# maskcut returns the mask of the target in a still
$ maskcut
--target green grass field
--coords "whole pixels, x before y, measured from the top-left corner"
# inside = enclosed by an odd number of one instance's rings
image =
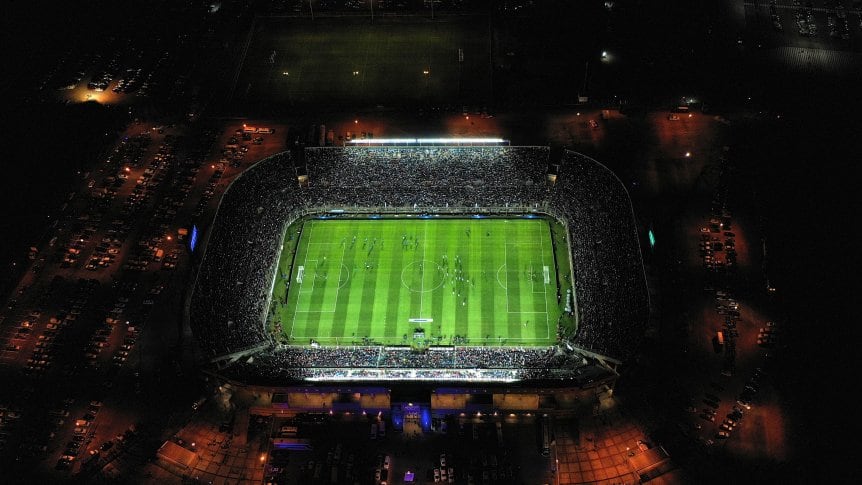
[[[298,225],[291,226],[286,237],[273,290],[273,304],[270,315],[271,324],[281,327],[282,337],[295,344],[309,344],[312,339],[322,344],[359,345],[365,337],[376,344],[424,346],[454,344],[453,336],[467,337],[467,345],[548,345],[556,341],[556,331],[561,311],[557,299],[557,274],[551,237],[550,221],[546,219],[457,219],[451,218],[417,219],[371,219],[305,220],[298,235]],[[424,338],[413,339],[416,329],[424,330]]]
[[[373,105],[409,102],[450,103],[486,100],[490,80],[488,19],[484,17],[451,18],[432,22],[422,18],[377,18],[372,24],[368,18],[347,18],[296,19],[265,19],[250,44],[234,93],[234,101],[241,103],[270,103],[329,105],[345,103]],[[464,52],[463,63],[459,62],[459,48]]]

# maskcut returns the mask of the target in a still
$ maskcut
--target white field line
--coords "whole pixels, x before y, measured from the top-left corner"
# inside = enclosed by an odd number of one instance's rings
[[[293,318],[291,324],[291,330],[289,335],[289,339],[293,339],[293,334],[296,324],[296,319],[300,301],[299,294],[297,297]],[[309,221],[309,243],[311,242],[313,234],[314,223],[311,221]],[[308,245],[305,248],[305,253],[303,265],[307,267],[308,249]],[[301,283],[299,291],[301,294],[302,287]],[[298,244],[302,242],[299,240]],[[314,278],[311,279],[314,280]]]
[[[335,313],[337,308],[337,304],[340,293],[340,289],[342,285],[339,284],[336,289],[336,294],[332,304],[332,310],[316,310],[312,309],[306,310],[295,310],[299,313]],[[346,248],[342,247],[341,257],[338,263],[339,273],[339,277],[338,281],[340,284],[340,277],[345,267],[343,263],[344,255]],[[300,290],[299,294],[312,294],[315,288],[313,281],[311,290],[304,291]],[[317,245],[328,245],[330,246],[336,243],[330,243],[312,243]],[[312,261],[316,262],[320,260],[316,259],[307,259],[310,263]],[[316,280],[316,276],[311,279]],[[313,244],[309,243],[309,247]]]
[[[550,339],[550,324],[548,308],[547,297],[547,284],[542,285],[544,294],[543,299],[545,306],[546,326],[546,330],[547,338]],[[540,237],[541,257],[541,263],[543,264],[546,258],[545,254],[544,237]],[[554,236],[549,233],[550,238]],[[545,226],[550,230],[550,229],[546,224]]]

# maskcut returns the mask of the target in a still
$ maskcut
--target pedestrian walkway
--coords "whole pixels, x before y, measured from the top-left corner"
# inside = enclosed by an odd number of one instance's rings
[[[557,419],[555,428],[556,452],[559,484],[636,484],[640,482],[638,477],[627,461],[629,457],[641,452],[638,446],[638,440],[645,440],[645,435],[630,418],[625,417],[615,410],[610,410],[595,416],[577,419]]]

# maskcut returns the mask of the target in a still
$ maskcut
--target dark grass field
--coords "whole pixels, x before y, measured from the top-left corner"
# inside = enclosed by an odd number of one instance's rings
[[[557,275],[549,219],[495,219],[457,219],[309,220],[304,223],[300,234],[288,234],[273,292],[273,319],[282,326],[283,335],[296,344],[308,344],[312,339],[322,344],[362,344],[364,338],[386,345],[411,345],[454,344],[454,336],[466,337],[469,345],[549,345],[556,341],[556,331],[561,311],[557,298]],[[413,340],[416,329],[425,331],[424,341]]]
[[[369,18],[273,19],[261,20],[249,47],[233,96],[234,101],[245,104],[274,103],[285,105],[333,105],[368,106],[401,104],[474,102],[488,95],[491,72],[490,63],[489,22],[485,16],[464,16],[432,21],[421,17],[375,18],[373,24]],[[463,54],[463,62],[459,62],[459,48]]]

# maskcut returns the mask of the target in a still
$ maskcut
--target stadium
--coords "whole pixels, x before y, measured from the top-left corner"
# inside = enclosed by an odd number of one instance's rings
[[[500,140],[381,140],[342,147],[295,148],[260,161],[232,181],[197,252],[199,263],[186,307],[186,318],[212,373],[234,382],[265,386],[406,382],[458,385],[588,387],[614,379],[619,365],[633,355],[643,334],[649,313],[649,301],[634,215],[626,188],[608,168],[581,153],[538,146],[507,146]]]

